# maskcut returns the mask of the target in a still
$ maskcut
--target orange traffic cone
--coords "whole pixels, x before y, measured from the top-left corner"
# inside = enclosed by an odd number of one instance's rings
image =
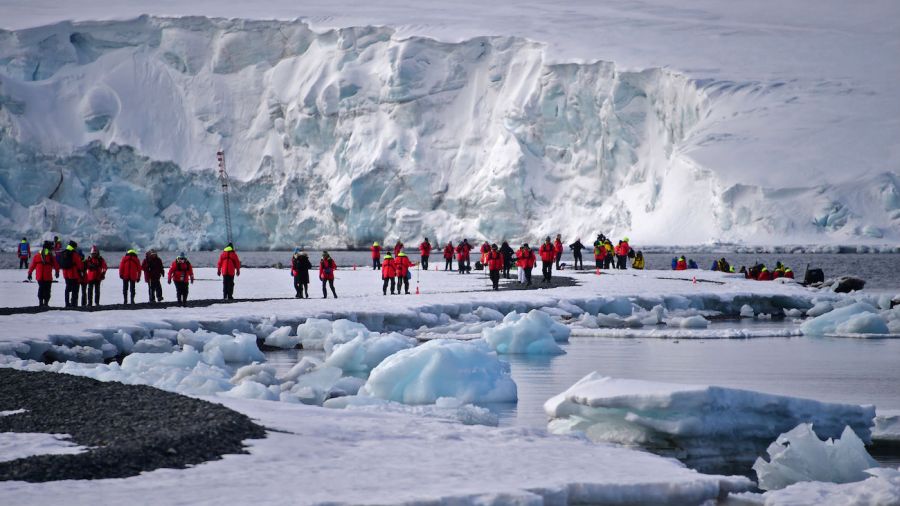
[[[601,271],[600,268],[597,268],[596,271],[596,275],[601,275]]]
[[[692,284],[697,284],[697,280],[695,275],[692,279]]]
[[[355,264],[353,264],[353,270],[355,271],[357,267],[357,265]]]
[[[418,295],[420,294],[420,292],[418,284],[416,286],[415,294]]]

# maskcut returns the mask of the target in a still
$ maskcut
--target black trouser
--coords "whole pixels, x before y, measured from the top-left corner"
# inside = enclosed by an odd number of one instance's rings
[[[100,285],[101,281],[97,280],[88,283],[87,288],[87,305],[90,306],[95,305],[99,306],[100,294]]]
[[[396,294],[400,294],[402,288],[405,288],[405,293],[409,295],[409,279],[405,276],[397,276],[397,289]]]
[[[512,263],[512,259],[506,259],[505,257],[502,272],[503,270],[503,276],[508,279],[510,278],[510,271]]]
[[[524,268],[525,277],[526,281],[526,285],[531,285],[532,283],[532,267],[527,267],[529,268]]]
[[[334,279],[322,279],[322,286],[323,298],[327,298],[326,285],[329,285],[334,298],[338,298],[337,297],[334,285]]]
[[[607,269],[611,268],[613,259],[611,254],[609,253],[608,252],[604,259],[604,268]]]
[[[422,269],[423,269],[427,271],[428,269],[429,255],[424,255],[421,257],[421,261]]]
[[[561,252],[556,254],[555,261],[556,267],[555,265],[556,270],[559,270],[560,268],[560,263],[562,255],[562,253]]]
[[[226,274],[223,278],[223,299],[233,300],[234,284],[234,276],[227,276]]]
[[[130,287],[130,296],[131,304],[135,304],[135,298],[136,282],[132,280],[123,280],[123,290],[122,288],[123,296],[123,304],[128,304],[128,291]]]
[[[71,279],[65,278],[65,307],[78,306],[79,281],[76,279]]]
[[[583,262],[583,258],[581,253],[579,252],[574,252],[573,255],[574,260],[573,261],[573,267],[574,269],[578,269],[580,264],[580,269],[584,269]]]
[[[189,284],[186,280],[181,282],[177,281],[174,282],[176,289],[176,296],[178,303],[182,305],[186,304],[188,296],[189,290]]]
[[[160,279],[152,279],[148,281],[149,302],[153,303],[159,301],[159,302],[163,301],[162,289]]]
[[[390,286],[390,290],[391,294],[394,294],[395,290],[395,282],[394,277],[386,277],[388,278],[383,278],[383,292],[386,296],[388,286]]]
[[[603,259],[597,258],[595,256],[595,264],[597,269],[601,269],[603,266]]]
[[[453,261],[452,257],[450,258],[445,258],[445,266],[444,271],[453,270]]]
[[[52,285],[52,281],[38,281],[38,290],[39,306],[48,306],[51,295]]]
[[[88,305],[87,288],[88,286],[86,282],[82,282],[84,283],[80,283],[81,297],[81,306],[84,307]]]
[[[294,286],[297,298],[304,298],[304,291],[305,293],[305,298],[309,298],[308,289],[308,281],[303,281],[300,275],[294,275]]]
[[[490,270],[489,272],[489,276],[492,282],[494,290],[498,290],[499,284],[500,274],[500,270]]]
[[[543,282],[551,282],[552,275],[553,261],[542,261],[542,266]]]
[[[626,269],[626,264],[627,256],[625,255],[616,255],[617,263],[616,269]]]
[[[462,259],[458,259],[457,261],[457,265],[459,274],[463,274],[465,271],[465,266],[466,262]]]
[[[376,270],[381,268],[381,264],[380,259],[376,257],[376,258],[371,259],[373,260],[373,270]]]
[[[20,256],[19,269],[27,269],[28,267],[28,259]]]

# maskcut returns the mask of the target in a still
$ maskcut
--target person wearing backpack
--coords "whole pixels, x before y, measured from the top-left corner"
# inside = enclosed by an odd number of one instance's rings
[[[311,263],[306,253],[297,248],[295,248],[291,264],[292,264],[291,273],[293,277],[295,292],[295,298],[305,298],[309,298],[308,286],[309,284],[309,271],[312,267]]]
[[[319,278],[322,282],[323,298],[327,298],[327,292],[326,288],[328,284],[335,299],[337,297],[336,292],[334,287],[335,271],[337,267],[335,262],[327,251],[323,251],[319,266]]]
[[[486,266],[489,271],[489,275],[495,292],[499,290],[499,284],[500,274],[504,267],[504,255],[500,252],[496,243],[493,243],[490,248],[491,248],[486,257]]]
[[[39,307],[48,307],[51,294],[53,279],[53,274],[55,270],[55,277],[59,278],[60,269],[52,250],[53,244],[49,241],[45,241],[41,249],[33,258],[28,270],[27,279],[32,281],[32,273],[36,273],[36,278],[38,285],[38,291]]]
[[[79,286],[81,294],[81,307],[87,307],[87,290],[88,286],[87,277],[86,257],[83,252],[82,248],[77,248],[76,251],[77,255],[81,258],[82,264],[82,268],[79,272]]]
[[[131,304],[135,305],[135,296],[136,284],[140,279],[142,270],[141,267],[141,262],[137,255],[136,249],[129,249],[122,258],[119,265],[119,275],[123,282],[123,286],[122,290],[123,296],[123,304],[128,304],[128,293],[130,288],[130,296]]]
[[[65,282],[65,307],[78,307],[78,295],[80,288],[81,271],[83,270],[83,263],[80,257],[76,251],[77,245],[76,241],[70,241],[61,254],[61,258],[60,267],[63,271],[63,275]]]
[[[217,275],[223,277],[223,300],[233,300],[234,282],[234,276],[240,276],[241,263],[239,258],[234,249],[233,244],[229,242],[220,255],[217,265]]]
[[[391,294],[395,294],[395,281],[396,271],[393,257],[390,252],[387,252],[381,265],[381,269],[383,284],[383,295],[387,295],[387,289],[389,285]]]
[[[87,306],[91,307],[95,305],[100,307],[100,284],[105,278],[108,267],[104,259],[100,254],[98,247],[95,245],[91,247],[90,253],[85,261],[85,265],[87,288]]]
[[[28,262],[31,257],[31,253],[30,244],[27,239],[28,238],[23,237],[18,246],[17,254],[19,259],[19,269],[28,268]]]
[[[380,242],[375,241],[370,249],[371,249],[371,255],[373,266],[373,270],[377,270],[381,268],[380,260],[380,256],[382,248],[379,243]]]
[[[511,267],[513,263],[513,259],[516,254],[507,241],[503,241],[499,249],[499,251],[503,257],[503,263],[502,274],[506,279],[510,279],[510,273]]]
[[[174,279],[176,290],[176,296],[179,306],[186,306],[189,290],[189,283],[193,284],[194,280],[194,276],[191,263],[187,259],[185,253],[181,252],[176,259],[171,265],[168,271],[167,279],[170,285]]]
[[[161,279],[165,272],[164,264],[154,249],[149,249],[141,266],[144,275],[145,281],[148,285],[149,297],[149,303],[161,302],[164,301],[161,284]]]
[[[394,262],[394,267],[397,279],[397,294],[401,294],[401,287],[405,288],[405,294],[410,294],[409,289],[409,279],[411,276],[410,272],[411,262],[406,254],[401,251],[397,256]]]
[[[421,257],[421,261],[422,269],[428,271],[428,264],[432,246],[427,237],[425,237],[423,242],[419,244],[419,249]]]

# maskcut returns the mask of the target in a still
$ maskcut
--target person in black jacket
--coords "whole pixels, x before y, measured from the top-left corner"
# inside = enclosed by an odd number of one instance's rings
[[[573,259],[574,257],[573,266],[574,269],[584,269],[583,263],[582,250],[586,248],[581,242],[579,237],[575,242],[569,245],[569,249],[573,251]]]
[[[293,277],[295,291],[296,293],[295,298],[309,298],[308,288],[309,282],[309,271],[312,267],[311,263],[306,253],[297,248],[294,252],[292,259],[292,266],[291,273]]]
[[[155,250],[149,249],[141,266],[145,279],[148,284],[149,290],[149,302],[151,303],[163,301],[161,278],[165,274],[165,269],[162,261],[158,256]]]
[[[499,250],[503,257],[503,267],[502,271],[503,275],[506,279],[510,279],[510,272],[514,257],[515,257],[515,252],[510,246],[507,241],[503,241],[501,246]]]

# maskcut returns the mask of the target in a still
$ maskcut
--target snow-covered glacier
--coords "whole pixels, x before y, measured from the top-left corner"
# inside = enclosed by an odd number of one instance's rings
[[[143,16],[129,21],[70,22],[0,33],[0,236],[61,234],[110,247],[136,245],[169,248],[208,248],[223,243],[225,227],[215,169],[217,149],[226,151],[236,240],[243,248],[286,248],[294,246],[361,246],[381,239],[413,241],[423,234],[441,241],[463,237],[528,240],[558,231],[571,238],[601,232],[630,235],[644,244],[683,244],[719,241],[820,243],[852,240],[883,243],[900,240],[900,175],[891,170],[839,183],[804,180],[793,188],[736,182],[719,174],[728,167],[705,165],[690,154],[700,146],[734,140],[715,133],[726,114],[780,88],[779,84],[738,85],[720,80],[699,80],[669,68],[622,69],[608,61],[561,63],[548,60],[542,42],[511,36],[484,36],[450,42],[401,34],[391,27],[359,26],[315,31],[306,22]]]

